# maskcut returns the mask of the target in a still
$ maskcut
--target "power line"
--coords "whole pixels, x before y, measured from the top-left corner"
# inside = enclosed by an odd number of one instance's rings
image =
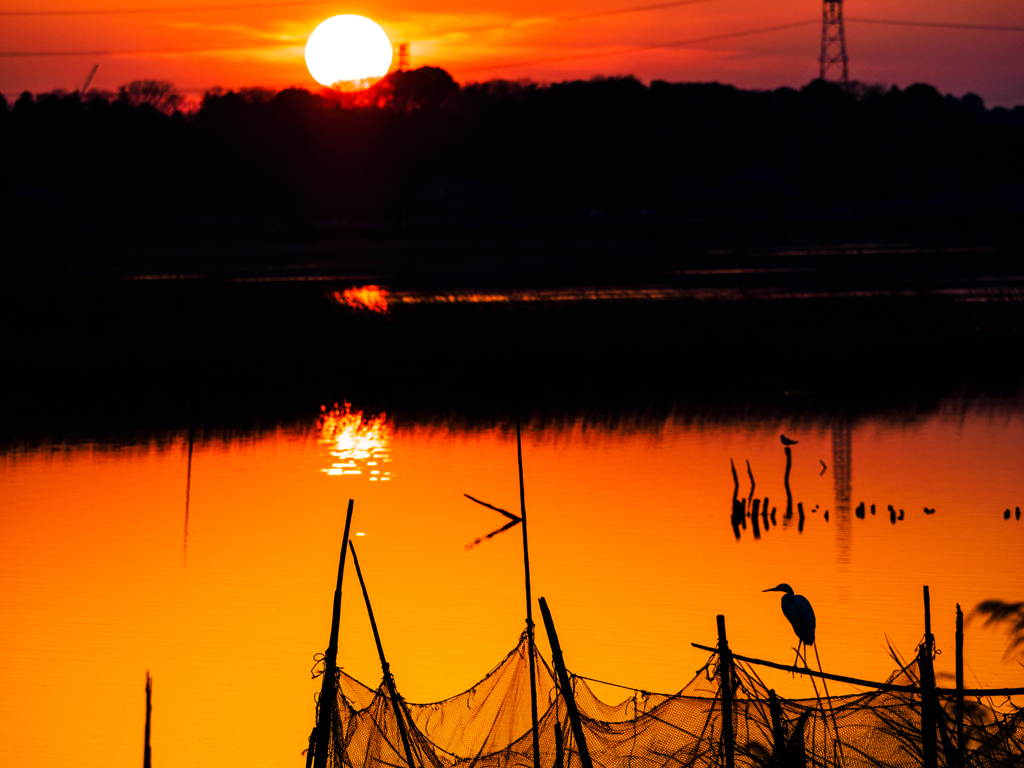
[[[669,48],[680,48],[697,44],[791,29],[818,23],[818,19],[802,21],[729,33],[725,33],[684,40],[677,40],[648,45],[627,47],[608,51],[586,53],[543,59],[538,59],[463,69],[453,66],[453,70],[465,73],[502,69],[514,67],[596,58],[645,51]]]
[[[967,30],[1019,32],[1024,32],[1024,27],[1018,26],[973,24],[918,21],[885,19],[874,19],[858,17],[848,17],[846,21],[872,24],[923,27],[930,28],[942,28]]]
[[[0,17],[19,17],[35,16],[39,17],[85,15],[132,15],[174,13],[184,13],[290,7],[336,5],[332,0],[286,0],[275,2],[227,5],[150,8],[135,8],[42,10],[0,11]]]
[[[171,49],[108,50],[66,51],[0,51],[0,57],[14,58],[43,57],[94,57],[161,55],[195,55],[252,50],[265,50],[301,46],[303,42],[292,42],[257,46],[220,47],[214,48]]]
[[[515,62],[458,70],[462,72],[475,72],[538,64],[603,57],[648,50],[677,47],[784,30],[818,22],[804,21],[793,23],[651,45],[626,47],[610,51],[595,52],[535,60]],[[161,55],[196,55],[247,50],[268,50],[303,45],[302,41],[272,44],[194,49],[157,49],[65,51],[0,51],[0,58],[47,57]],[[986,25],[851,17],[847,21],[871,24],[1004,32],[1024,32],[1024,27],[1004,25]],[[547,18],[536,22],[558,22],[627,14],[702,3],[711,0],[677,0],[672,2]],[[205,10],[330,4],[316,0],[303,0],[302,2],[272,3],[257,5],[215,6],[196,7],[191,10]],[[504,24],[436,32],[435,36],[512,27],[523,21]],[[0,12],[0,15],[29,15],[37,12]],[[113,13],[121,11],[77,11],[68,13]],[[56,14],[61,12],[38,12]]]
[[[648,5],[627,7],[603,11],[596,11],[534,19],[520,19],[510,22],[472,27],[426,32],[418,37],[422,40],[427,40],[448,35],[455,34],[488,31],[545,23],[575,21],[652,11],[681,7],[707,2],[712,0],[675,0],[675,1]]]
[[[87,15],[134,15],[176,13],[186,13],[292,7],[334,5],[337,1],[327,0],[285,0],[276,2],[223,5],[162,7],[152,8],[65,9],[0,11],[0,17],[41,17]],[[602,11],[587,12],[556,17],[545,17],[537,19],[535,23],[555,21],[571,21],[674,8],[710,1],[711,0],[674,0],[674,1]],[[521,19],[516,21],[484,26],[449,30],[431,33],[440,35],[488,30],[530,23],[530,19]]]

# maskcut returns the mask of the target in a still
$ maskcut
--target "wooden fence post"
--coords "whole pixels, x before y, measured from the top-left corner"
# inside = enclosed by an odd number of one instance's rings
[[[724,615],[717,615],[719,666],[719,673],[722,707],[722,730],[726,761],[725,768],[734,768],[735,736],[733,728],[733,703],[732,674],[733,661],[727,640]]]
[[[920,646],[918,656],[921,693],[921,724],[923,768],[937,768],[936,717],[936,712],[933,706],[935,702],[935,685],[932,658],[934,640],[931,630],[930,599],[928,586],[924,586],[923,590],[925,611],[925,632],[924,643]]]
[[[963,625],[963,614],[959,604],[957,604],[956,635],[956,703],[957,737],[957,768],[965,768],[964,716],[964,665],[963,644],[964,640]]]

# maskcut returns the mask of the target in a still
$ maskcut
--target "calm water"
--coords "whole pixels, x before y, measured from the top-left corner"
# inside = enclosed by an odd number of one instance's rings
[[[135,766],[141,758],[144,672],[155,675],[153,757],[158,766],[299,766],[314,717],[312,655],[325,649],[346,500],[355,498],[354,537],[398,688],[410,701],[434,701],[460,692],[482,677],[516,642],[523,625],[523,577],[519,528],[467,549],[467,545],[503,524],[504,518],[463,498],[466,493],[515,512],[518,504],[514,435],[500,429],[460,430],[414,426],[342,412],[251,439],[196,441],[185,537],[186,434],[157,445],[75,446],[7,454],[0,463],[3,497],[0,549],[0,760],[6,766]],[[669,420],[654,428],[528,427],[524,448],[534,594],[549,599],[570,669],[591,677],[665,693],[682,688],[707,657],[689,643],[714,644],[716,613],[726,614],[732,648],[738,653],[790,663],[795,642],[776,595],[760,592],[785,580],[812,601],[817,612],[819,647],[826,670],[880,680],[894,668],[886,643],[909,658],[923,635],[922,585],[930,584],[940,673],[952,672],[955,605],[968,610],[985,598],[1020,600],[1024,589],[1024,521],[1004,520],[1002,511],[1024,505],[1024,415],[1019,410],[948,406],[933,415],[905,421],[685,424]],[[374,686],[381,675],[364,609],[351,577],[343,598],[340,660],[347,672]],[[970,622],[965,643],[969,685],[1023,685],[1024,671],[1003,657],[1006,637]],[[748,493],[747,459],[755,475],[758,498],[769,497],[778,523],[756,537],[750,525],[736,537],[728,521],[733,487],[730,458],[740,471],[740,496]],[[782,431],[796,439],[791,486],[807,512],[803,530],[784,520]],[[811,695],[809,683],[768,671],[764,680],[787,695]],[[859,520],[853,510],[861,500],[878,511]],[[600,690],[611,701],[625,696],[611,687]],[[905,516],[891,524],[888,504]]]

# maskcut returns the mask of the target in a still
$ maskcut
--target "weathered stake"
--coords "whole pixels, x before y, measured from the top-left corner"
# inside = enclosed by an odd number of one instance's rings
[[[144,768],[151,768],[151,748],[150,744],[151,726],[151,715],[152,705],[151,701],[152,695],[152,678],[147,669],[145,690],[146,696],[146,717],[144,735]]]
[[[935,698],[935,690],[934,671],[932,665],[932,656],[934,640],[931,630],[931,622],[929,589],[926,584],[923,589],[925,612],[925,637],[918,654],[921,692],[921,724],[923,768],[937,768],[937,755],[935,710],[933,706]]]
[[[328,648],[324,655],[324,668],[321,692],[318,702],[319,709],[315,729],[316,736],[310,752],[307,756],[307,766],[312,755],[314,768],[327,768],[332,723],[337,700],[336,682],[337,678],[337,663],[341,600],[343,576],[354,504],[354,500],[350,499],[348,504],[332,610],[332,622]]]
[[[774,689],[769,690],[769,707],[772,720],[773,741],[772,758],[774,765],[781,765],[786,763],[785,757],[787,753],[787,747],[782,722],[782,718],[781,707]]]
[[[409,768],[416,768],[413,758],[408,732],[406,726],[404,708],[398,696],[389,665],[386,660],[374,616],[353,543],[349,541],[349,547],[352,553],[354,564],[363,594],[380,660],[384,682],[387,688],[399,730]]]
[[[733,728],[733,704],[732,675],[733,660],[727,641],[724,615],[718,615],[716,619],[718,632],[719,674],[722,704],[722,730],[726,761],[725,768],[734,768],[735,736]]]
[[[786,446],[784,450],[786,458],[786,466],[784,478],[784,483],[787,499],[787,503],[785,519],[791,518],[793,513],[793,501],[789,481],[792,463],[792,453],[790,447]]]
[[[592,762],[570,680],[565,666],[561,649],[551,614],[544,597],[540,597],[539,602],[552,653],[552,659],[556,669],[563,696],[580,759],[583,768],[592,768]]]
[[[964,663],[963,644],[964,640],[963,627],[963,614],[959,604],[957,604],[956,635],[956,708],[957,734],[957,768],[965,768],[964,714]]]
[[[316,747],[317,731],[315,724],[308,739],[308,744],[306,764],[306,768],[312,768]]]

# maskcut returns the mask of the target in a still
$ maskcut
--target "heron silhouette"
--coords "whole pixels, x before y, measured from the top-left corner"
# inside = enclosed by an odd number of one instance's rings
[[[783,614],[789,621],[799,641],[794,668],[802,657],[805,668],[811,670],[805,656],[801,656],[801,648],[814,647],[819,672],[824,674],[815,642],[816,618],[810,602],[805,596],[795,594],[791,586],[786,583],[782,583],[762,592],[783,592],[781,603]],[[836,735],[836,741],[841,755],[842,749],[838,729],[826,682],[823,676],[822,680]],[[812,675],[811,681],[820,705],[820,697]]]
[[[799,641],[797,649],[797,656],[793,666],[801,659],[801,649],[805,646],[814,646],[815,638],[816,618],[810,602],[803,595],[796,595],[790,585],[783,583],[762,592],[769,592],[776,591],[784,593],[781,600],[781,605],[784,616],[788,619]],[[805,658],[805,668],[807,663]]]

